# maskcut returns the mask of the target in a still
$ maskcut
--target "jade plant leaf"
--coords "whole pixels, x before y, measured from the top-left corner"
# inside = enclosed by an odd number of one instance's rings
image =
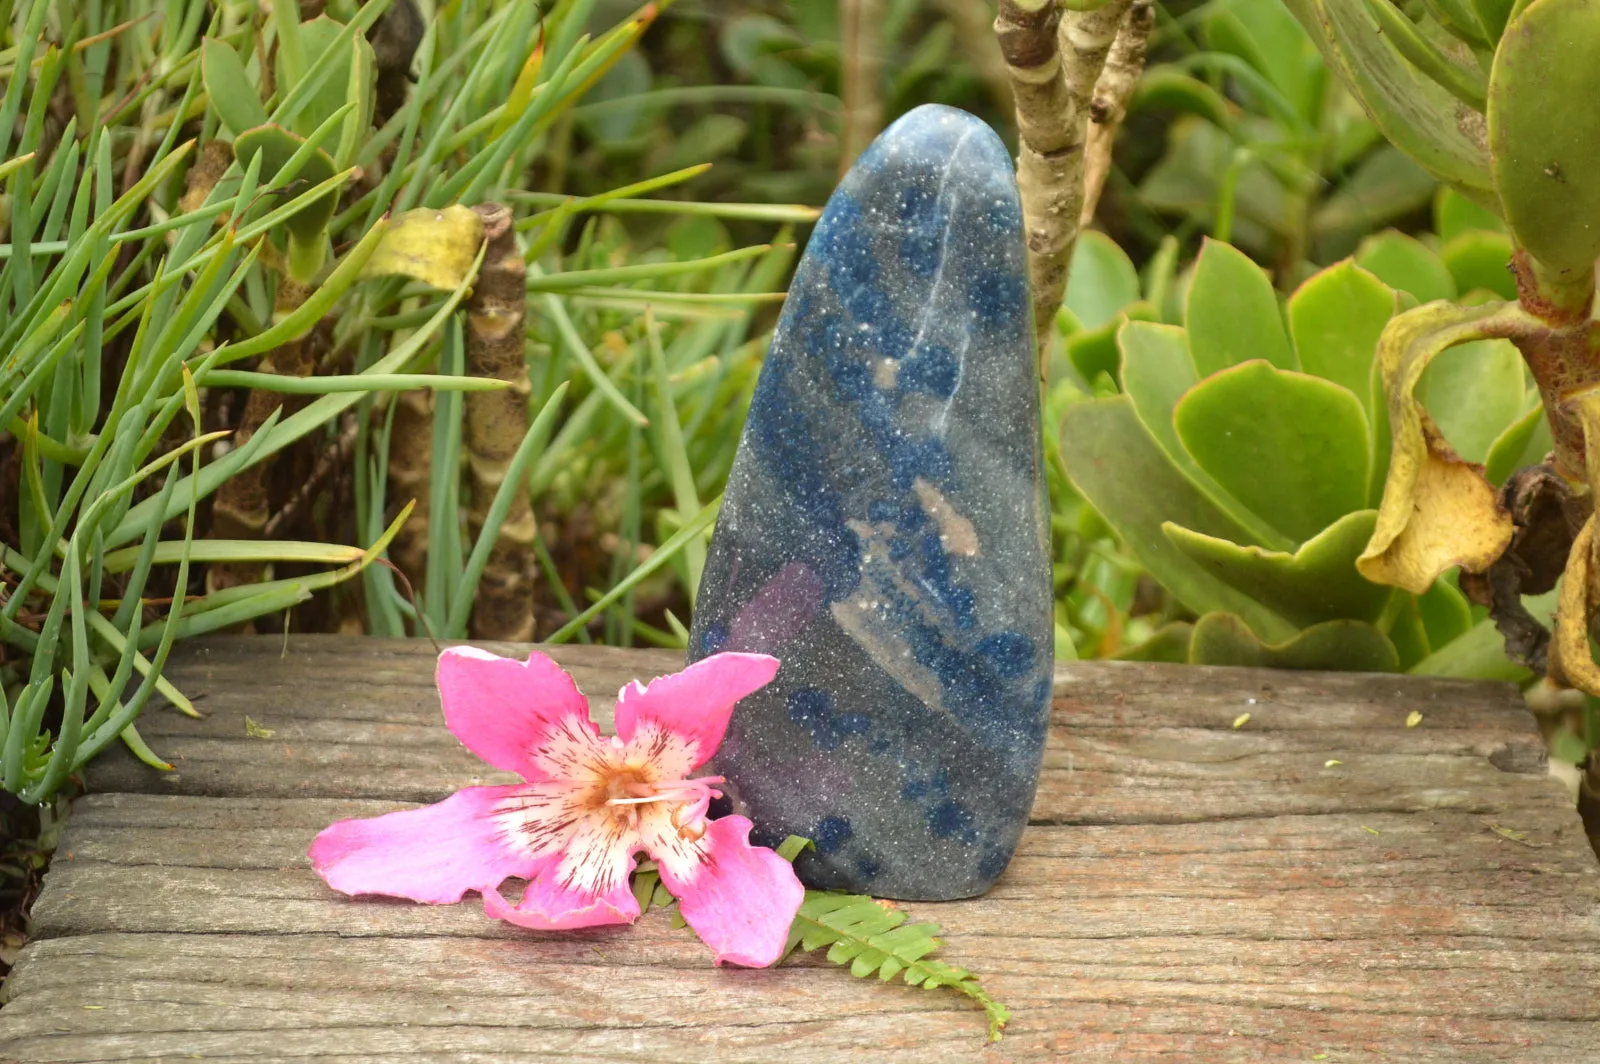
[[[1486,290],[1505,300],[1514,300],[1518,298],[1514,276],[1510,268],[1513,249],[1509,238],[1504,233],[1476,230],[1462,233],[1446,242],[1440,250],[1439,257],[1454,279],[1458,291],[1464,294],[1479,290]]]
[[[1118,312],[1139,299],[1141,294],[1138,273],[1130,259],[1114,241],[1104,234],[1092,230],[1081,233],[1074,251],[1064,301],[1085,329],[1095,329],[1110,322]]]
[[[1365,5],[1344,0],[1285,0],[1286,4],[1317,44],[1328,61],[1390,142],[1440,178],[1485,207],[1496,206],[1487,145],[1481,135],[1482,118],[1407,61],[1379,29]]]
[[[1173,410],[1185,393],[1200,382],[1181,329],[1153,323],[1128,322],[1119,330],[1118,340],[1122,361],[1122,388],[1132,401],[1140,421],[1171,462],[1219,508],[1229,514],[1248,533],[1244,542],[1282,550],[1293,548],[1293,542],[1232,497],[1215,479],[1205,472],[1184,447],[1173,424]]]
[[[1483,230],[1502,233],[1506,230],[1503,221],[1493,212],[1446,186],[1441,186],[1435,196],[1433,212],[1434,230],[1441,239],[1447,242],[1464,233],[1475,230]]]
[[[347,102],[356,101],[355,120],[361,129],[370,124],[374,98],[372,84],[375,70],[371,47],[362,35],[358,34],[342,46],[349,50],[335,56],[317,88],[295,116],[291,124],[298,133],[310,134]],[[324,52],[335,47],[346,26],[324,15],[299,26],[298,34],[307,71],[314,67]],[[280,90],[294,86],[295,78],[289,69],[284,50],[279,50],[276,71]]]
[[[1257,359],[1211,375],[1184,395],[1174,410],[1174,424],[1185,449],[1229,494],[1296,543],[1307,541],[1342,516],[1365,506],[1371,446],[1362,405],[1348,390],[1322,378],[1281,370]]]
[[[1183,664],[1188,662],[1190,640],[1193,626],[1188,622],[1169,622],[1157,630],[1146,641],[1119,651],[1113,656],[1114,660],[1156,662]]]
[[[1364,236],[1429,203],[1439,185],[1435,178],[1407,156],[1387,144],[1372,151],[1357,164],[1354,171],[1317,207],[1311,218],[1310,231],[1319,258],[1336,258],[1349,254]]]
[[[246,130],[267,124],[268,114],[237,53],[226,42],[206,37],[202,43],[202,78],[211,104],[230,133],[236,137]]]
[[[1298,288],[1288,301],[1290,329],[1303,371],[1345,387],[1359,399],[1370,415],[1372,404],[1370,383],[1376,345],[1385,325],[1396,311],[1395,292],[1373,275],[1347,259],[1311,277]]]
[[[1459,344],[1436,357],[1425,371],[1414,393],[1456,452],[1469,462],[1484,464],[1497,438],[1521,416],[1526,407],[1524,366],[1519,353],[1508,340],[1490,340]]]
[[[1460,590],[1445,575],[1436,580],[1427,593],[1415,599],[1430,648],[1442,647],[1466,633],[1473,624],[1470,604]]]
[[[1200,252],[1186,302],[1185,317],[1191,354],[1202,378],[1251,359],[1262,359],[1282,369],[1299,369],[1286,333],[1275,292],[1261,268],[1239,250],[1219,241],[1206,239]]]
[[[1292,554],[1243,546],[1166,522],[1163,532],[1179,550],[1230,586],[1251,596],[1293,623],[1302,627],[1333,619],[1376,620],[1392,594],[1392,589],[1370,583],[1358,574],[1354,562],[1367,543],[1376,519],[1375,510],[1361,510],[1345,515]]]
[[[1330,621],[1305,629],[1282,643],[1265,644],[1240,617],[1220,612],[1207,614],[1198,619],[1191,636],[1190,662],[1196,664],[1344,671],[1393,672],[1400,662],[1395,649],[1386,636],[1370,623],[1350,620]]]
[[[1495,54],[1489,89],[1488,130],[1495,184],[1511,231],[1531,255],[1558,274],[1576,278],[1591,272],[1600,253],[1600,123],[1595,120],[1595,102],[1600,99],[1600,64],[1596,58],[1596,41],[1600,41],[1600,5],[1590,0],[1537,0],[1511,20]]]
[[[1544,417],[1542,404],[1536,404],[1502,431],[1491,446],[1485,461],[1485,474],[1492,484],[1500,485],[1517,469],[1538,463],[1554,446],[1547,421]]]
[[[1067,337],[1064,346],[1067,359],[1086,383],[1092,386],[1101,373],[1105,373],[1120,386],[1120,358],[1117,345],[1117,336],[1121,327],[1130,320],[1153,321],[1159,317],[1157,309],[1149,302],[1139,301],[1127,305],[1098,327],[1086,329]]]
[[[1183,604],[1197,613],[1220,609],[1238,613],[1270,638],[1285,639],[1295,630],[1286,620],[1245,594],[1236,591],[1184,555],[1161,532],[1162,523],[1169,520],[1213,536],[1236,541],[1246,538],[1242,527],[1203,495],[1170,461],[1140,423],[1128,396],[1118,396],[1073,404],[1064,416],[1061,441],[1069,478],[1157,580]]]
[[[1313,43],[1278,0],[1231,0],[1227,5],[1210,5],[1203,27],[1205,43],[1209,48],[1238,56],[1264,75],[1293,106],[1296,113],[1309,123],[1314,122],[1320,110],[1327,74]]]
[[[1229,129],[1232,123],[1231,106],[1225,97],[1210,85],[1171,66],[1156,66],[1148,69],[1140,80],[1130,103],[1130,111],[1145,108],[1169,110],[1196,115],[1223,129]]]
[[[235,139],[235,153],[242,165],[248,165],[258,153],[263,156],[260,172],[263,184],[276,176],[288,163],[305,142],[303,138],[277,125],[269,124],[244,131]],[[333,216],[337,203],[337,190],[331,190],[300,210],[284,223],[299,238],[306,240],[314,239],[326,228]],[[319,148],[312,152],[295,178],[309,187],[320,183],[335,175],[332,157]]]
[[[1414,238],[1395,231],[1387,231],[1364,240],[1355,257],[1355,262],[1395,290],[1409,292],[1421,303],[1455,298],[1457,292],[1454,279],[1439,257]]]

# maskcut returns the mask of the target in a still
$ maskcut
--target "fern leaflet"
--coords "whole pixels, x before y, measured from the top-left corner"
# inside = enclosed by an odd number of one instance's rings
[[[1012,1012],[986,992],[975,975],[967,970],[927,957],[944,943],[937,935],[940,925],[930,922],[906,923],[907,913],[870,897],[839,892],[807,890],[790,932],[788,951],[799,948],[809,952],[827,946],[827,959],[834,964],[849,966],[853,976],[863,979],[875,974],[885,983],[900,974],[907,984],[932,989],[945,986],[965,994],[983,1007],[988,1017],[990,1041],[999,1040]]]

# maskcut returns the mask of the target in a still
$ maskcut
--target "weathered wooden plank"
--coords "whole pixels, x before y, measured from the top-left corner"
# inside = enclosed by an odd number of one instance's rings
[[[430,680],[431,646],[300,639],[281,663],[276,642],[216,641],[178,661],[172,675],[211,715],[199,723],[166,711],[148,718],[143,733],[180,766],[172,780],[127,760],[102,762],[90,776],[97,793],[80,801],[35,913],[39,936],[18,964],[0,1020],[0,1044],[22,1061],[115,1060],[199,1054],[210,1060],[775,1060],[1256,1060],[1565,1061],[1600,1044],[1600,873],[1562,790],[1543,774],[1542,745],[1510,688],[1395,678],[1078,664],[1061,669],[1045,782],[1016,862],[986,898],[912,909],[946,925],[951,959],[973,967],[1018,1014],[1003,1044],[981,1051],[982,1016],[953,995],[865,984],[812,959],[769,972],[717,971],[693,936],[652,913],[635,927],[543,936],[488,921],[474,902],[438,908],[335,896],[308,870],[304,847],[325,823],[433,798],[489,774],[443,730]],[[674,668],[673,657],[574,647],[558,651],[603,716],[623,679]],[[242,725],[246,713],[276,734],[252,739]]]

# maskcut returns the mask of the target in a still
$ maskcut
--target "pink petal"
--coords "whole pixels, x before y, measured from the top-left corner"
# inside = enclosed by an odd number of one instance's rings
[[[740,699],[770,682],[780,668],[778,659],[765,655],[742,653],[718,653],[689,666],[681,672],[657,678],[644,688],[635,681],[621,689],[615,715],[617,735],[625,744],[631,740],[637,726],[652,720],[696,745],[694,767],[707,761],[720,746],[734,707]]]
[[[632,894],[627,875],[623,876],[619,885],[604,894],[594,894],[566,887],[553,869],[529,883],[521,900],[514,906],[496,890],[484,891],[484,906],[487,916],[537,930],[565,930],[597,926],[631,923],[640,915],[639,904]],[[630,871],[634,863],[630,860],[628,864]]]
[[[563,724],[574,730],[585,730],[598,740],[598,732],[588,718],[588,704],[570,676],[552,660],[534,651],[524,663],[476,648],[463,646],[446,649],[440,656],[436,676],[447,725],[464,745],[492,767],[521,774],[532,783],[547,778],[532,759],[552,727]]]
[[[766,967],[781,957],[793,921],[805,893],[790,864],[770,849],[751,846],[748,837],[752,822],[742,816],[729,816],[710,823],[700,846],[704,858],[687,876],[667,860],[659,864],[662,881],[678,899],[682,916],[714,953],[715,963],[729,962],[750,967]]]
[[[467,890],[490,891],[508,877],[532,877],[551,862],[551,858],[538,858],[516,845],[497,818],[497,806],[517,787],[477,787],[464,789],[436,804],[365,819],[340,820],[320,833],[308,852],[316,871],[331,887],[347,894],[379,894],[438,904],[457,902]]]

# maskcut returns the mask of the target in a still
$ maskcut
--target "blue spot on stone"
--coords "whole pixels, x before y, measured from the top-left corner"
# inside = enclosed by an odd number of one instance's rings
[[[813,828],[810,836],[818,851],[823,854],[835,853],[851,836],[853,832],[848,818],[840,816],[828,816],[819,820]]]
[[[898,376],[898,384],[903,390],[923,392],[940,399],[947,399],[954,394],[960,375],[960,366],[947,347],[936,344],[923,344],[903,365]]]
[[[1027,636],[1015,631],[1006,631],[987,637],[979,642],[976,649],[992,661],[997,672],[1005,679],[1016,679],[1030,672],[1034,665],[1036,654],[1033,641]]]
[[[911,185],[902,190],[899,215],[905,233],[900,243],[900,256],[907,268],[918,277],[929,278],[935,274],[944,256],[944,233],[946,226],[946,218],[933,192],[919,185]]]
[[[718,652],[726,643],[729,635],[727,627],[720,623],[713,622],[707,625],[700,635],[699,644],[702,654],[708,655]]]
[[[877,861],[867,857],[861,857],[856,862],[856,869],[863,878],[867,880],[875,879],[881,870],[881,866]]]
[[[988,326],[1001,327],[1014,324],[1026,313],[1026,286],[1020,277],[1000,271],[981,271],[969,287],[969,299],[981,322]]]
[[[1004,199],[998,202],[992,203],[983,211],[982,217],[985,225],[993,234],[1000,236],[1020,236],[1022,217],[1018,203],[1014,200]]]
[[[961,804],[953,800],[947,799],[930,808],[926,815],[928,826],[936,836],[948,838],[954,837],[970,843],[975,837],[972,814]]]
[[[979,864],[979,874],[990,879],[997,879],[1004,871],[1009,864],[1010,853],[1004,850],[994,849],[988,852]]]
[[[793,723],[807,731],[818,748],[824,750],[836,750],[848,736],[864,733],[870,728],[871,722],[865,715],[851,713],[835,714],[833,707],[833,697],[826,691],[817,687],[804,687],[791,692],[787,699],[788,716]]]

